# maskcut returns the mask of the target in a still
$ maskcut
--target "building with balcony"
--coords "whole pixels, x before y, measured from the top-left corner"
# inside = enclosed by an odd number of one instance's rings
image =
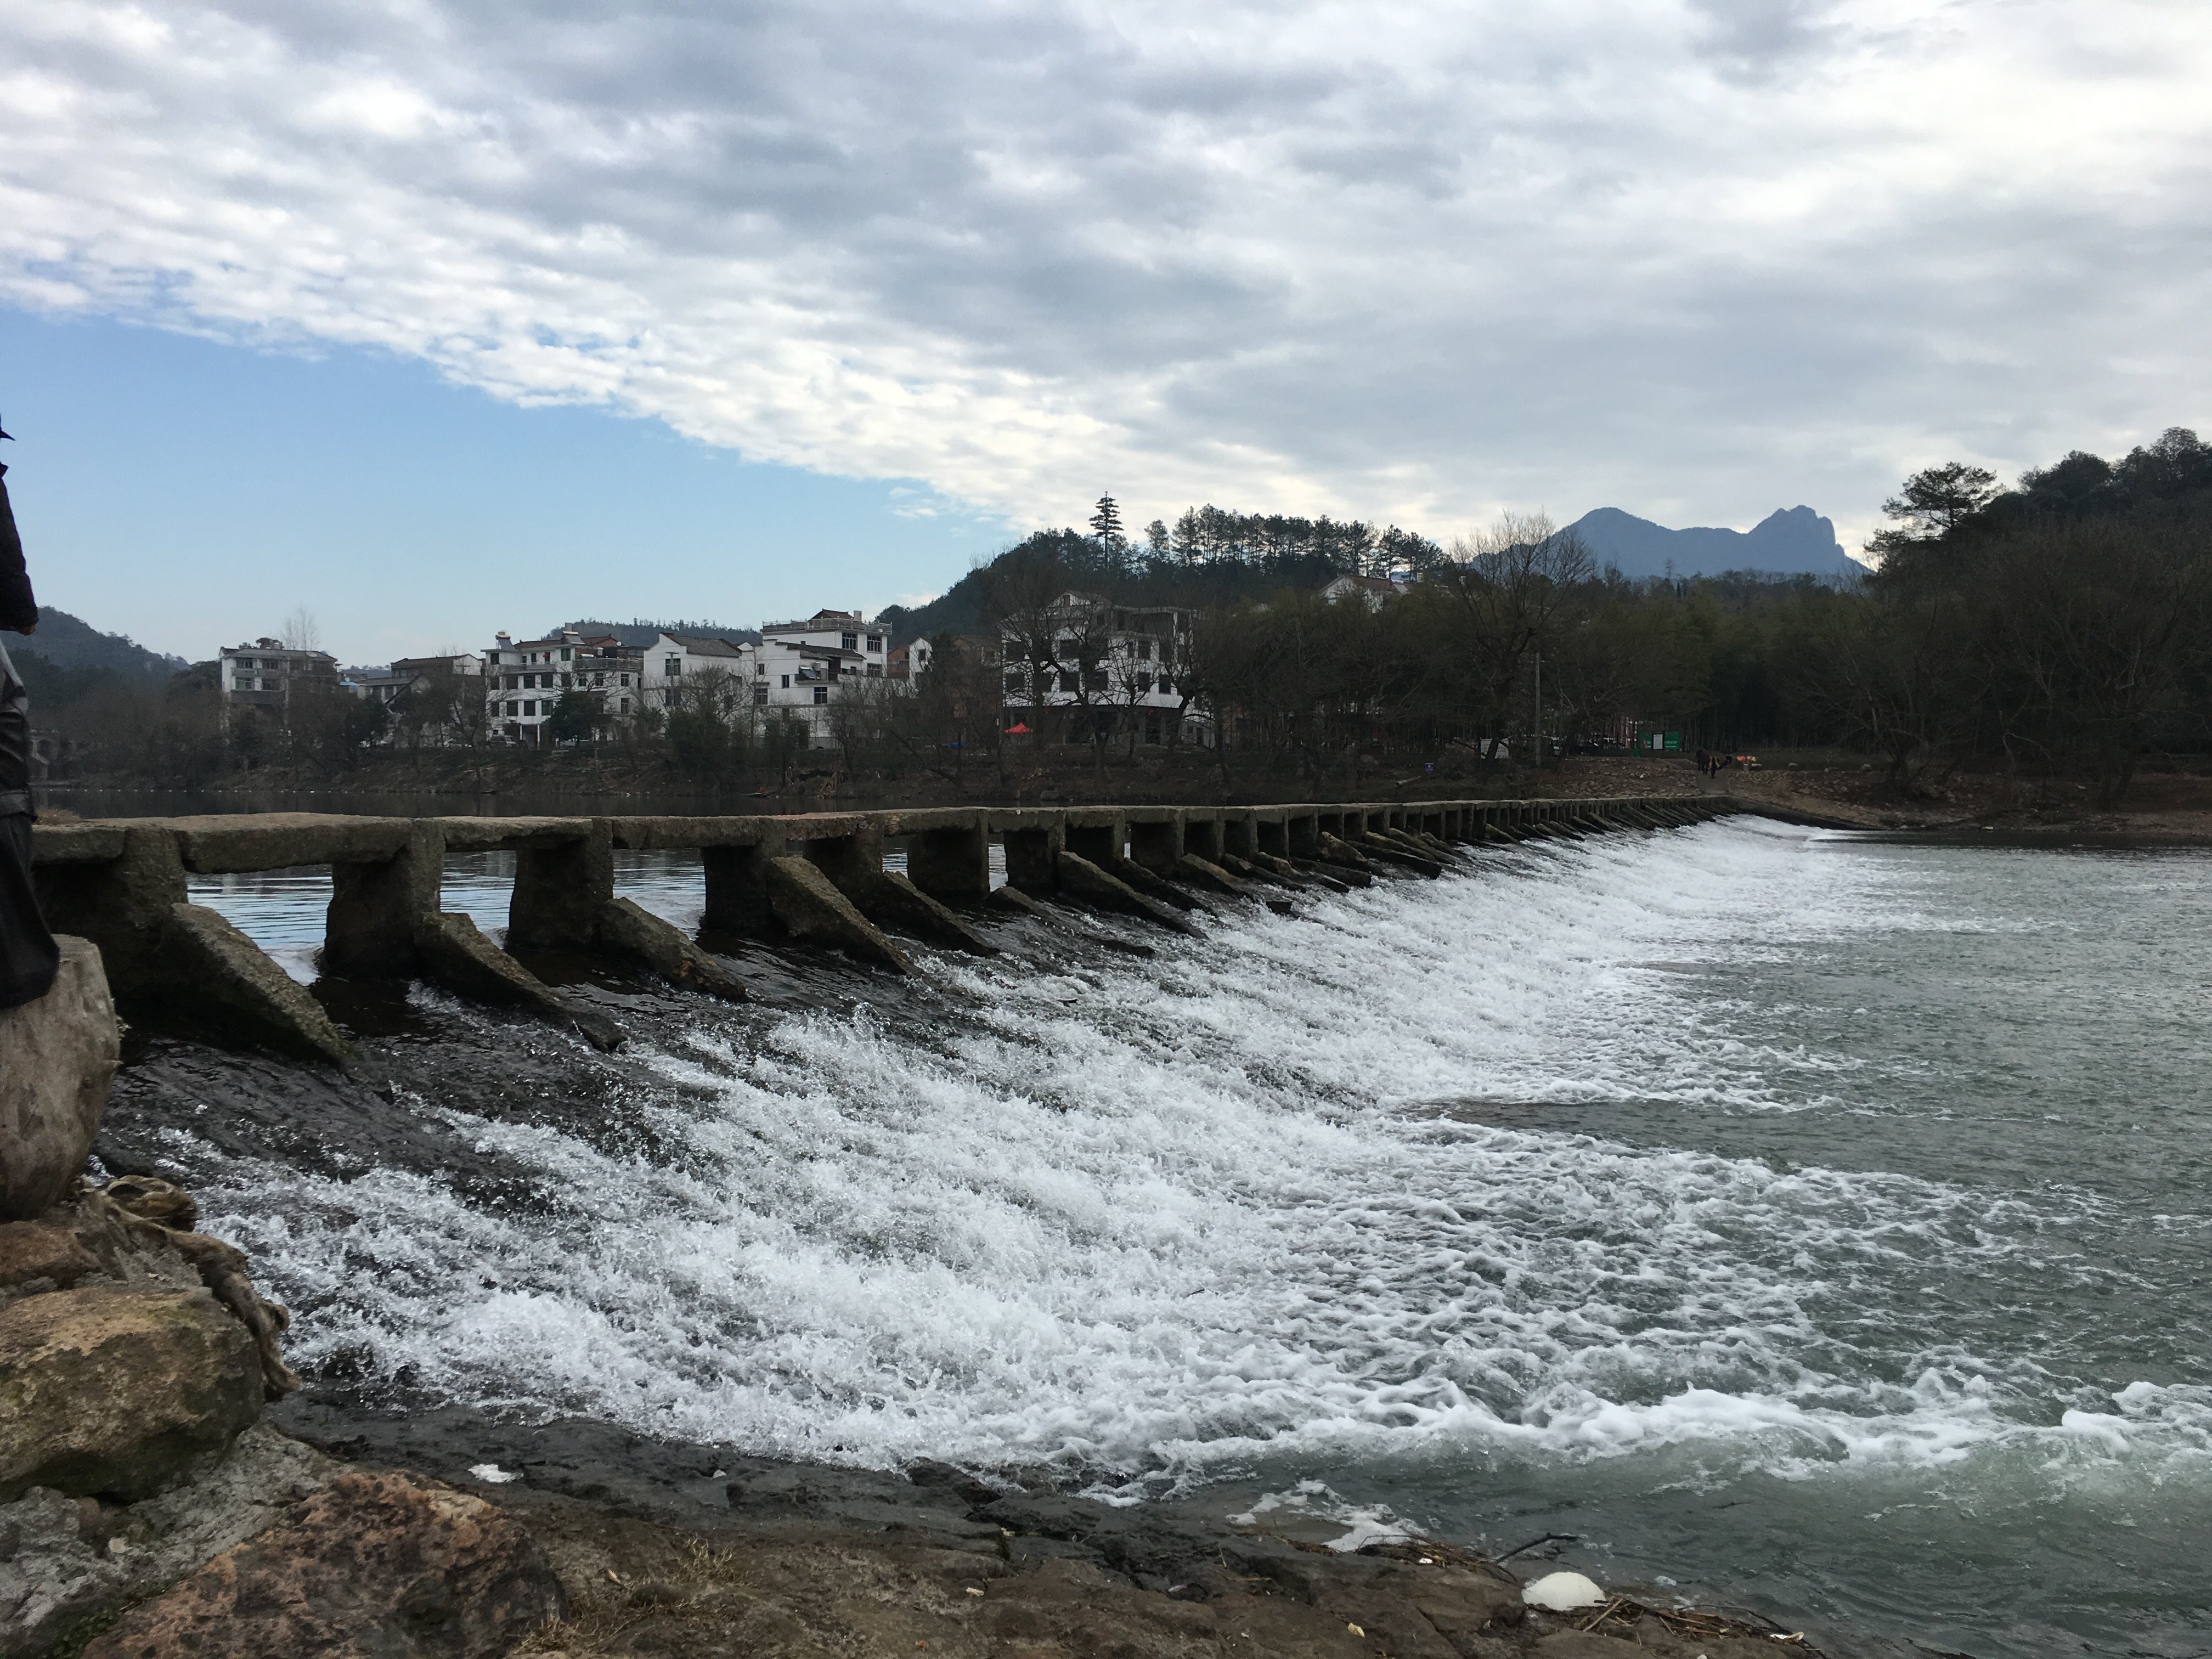
[[[832,709],[836,700],[868,684],[884,681],[890,656],[886,633],[866,623],[860,613],[824,610],[805,620],[764,624],[754,665],[754,704],[760,710],[800,719],[811,727],[812,743],[819,747],[835,741]]]
[[[275,718],[280,725],[289,726],[289,712],[295,697],[312,692],[337,690],[341,682],[338,665],[330,653],[318,650],[288,647],[276,639],[264,637],[233,647],[222,647],[219,652],[221,706],[226,724],[239,712],[250,712]]]
[[[609,736],[647,707],[645,653],[639,647],[624,646],[612,635],[586,637],[572,628],[556,635],[517,642],[503,631],[484,654],[483,669],[490,732],[512,742],[541,746],[546,740],[545,726],[563,692],[591,692],[598,705],[597,733]]]

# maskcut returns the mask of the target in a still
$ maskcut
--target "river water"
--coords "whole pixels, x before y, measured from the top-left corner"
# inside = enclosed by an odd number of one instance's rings
[[[1006,929],[1007,957],[984,962],[924,953],[926,983],[758,958],[769,994],[746,1008],[632,996],[633,1046],[615,1058],[416,988],[418,1030],[373,1043],[403,1079],[375,1127],[291,1143],[220,1133],[221,1100],[167,1105],[156,1138],[298,1317],[291,1346],[305,1368],[357,1393],[605,1417],[669,1437],[880,1466],[923,1455],[1068,1479],[1104,1496],[1328,1522],[1352,1538],[1405,1524],[1502,1548],[1547,1531],[1576,1535],[1547,1552],[1599,1578],[1720,1591],[1790,1623],[1881,1631],[1980,1656],[2212,1652],[2211,1111],[2207,1104],[2212,872],[2202,853],[2071,853],[1893,843],[1739,819],[1672,833],[1484,852],[1474,871],[1304,902],[1296,918],[1229,911],[1147,959],[1103,953],[1030,922]],[[300,941],[319,930],[313,875],[202,884],[201,895],[312,973]],[[696,866],[635,858],[623,886],[675,921],[697,913]],[[504,872],[486,860],[453,871],[447,902],[497,921]]]

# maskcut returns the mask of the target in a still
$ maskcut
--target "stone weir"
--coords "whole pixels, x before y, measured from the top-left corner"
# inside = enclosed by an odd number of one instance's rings
[[[532,973],[517,955],[580,951],[623,958],[698,993],[742,1000],[744,982],[720,951],[747,942],[830,947],[888,972],[913,970],[901,937],[982,955],[996,949],[973,923],[992,911],[1036,911],[1048,901],[1127,914],[1166,929],[1191,932],[1190,913],[1216,901],[1289,906],[1291,892],[1369,884],[1379,872],[1435,877],[1477,845],[1679,826],[1747,808],[1723,796],[1189,807],[960,808],[783,816],[422,817],[270,813],[37,825],[33,854],[40,900],[53,928],[96,944],[119,1003],[181,1013],[210,1036],[344,1066],[353,1048],[313,996],[225,918],[187,899],[187,876],[328,865],[333,873],[321,970],[347,979],[426,977],[471,999],[527,1006],[610,1048],[622,1042],[618,1027]],[[697,848],[703,866],[705,909],[696,939],[614,892],[615,851]],[[517,855],[505,949],[440,902],[447,855],[498,849]],[[1006,883],[993,888],[989,846],[1003,843]],[[884,852],[895,841],[908,852],[905,872],[885,870]]]

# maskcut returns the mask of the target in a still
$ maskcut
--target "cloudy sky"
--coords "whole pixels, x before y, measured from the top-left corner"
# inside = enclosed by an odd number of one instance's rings
[[[1234,4],[457,3],[455,0],[119,4],[77,0],[0,10],[0,405],[18,439],[10,483],[58,602],[195,655],[249,607],[317,604],[335,643],[368,656],[593,609],[726,617],[933,592],[1015,531],[1075,520],[1109,487],[1141,519],[1197,502],[1388,519],[1446,537],[1506,510],[1619,506],[1667,523],[1749,525],[1779,505],[1813,504],[1856,544],[1903,472],[1954,455],[2013,471],[2075,447],[2120,450],[2175,422],[2210,427],[2212,9],[2189,0],[1631,0]]]

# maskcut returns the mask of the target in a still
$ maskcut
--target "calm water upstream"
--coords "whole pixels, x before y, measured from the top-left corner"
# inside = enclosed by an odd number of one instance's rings
[[[1479,872],[1305,903],[1297,919],[1230,914],[1149,960],[1094,957],[1026,922],[994,962],[928,957],[931,984],[904,989],[841,970],[817,997],[734,1009],[672,1001],[612,1060],[534,1035],[551,1060],[493,1088],[514,1026],[418,989],[421,1018],[491,1057],[400,1096],[394,1138],[356,1156],[242,1152],[185,1115],[161,1132],[211,1213],[299,1314],[293,1346],[309,1367],[430,1398],[605,1416],[674,1437],[878,1465],[925,1455],[1066,1474],[1117,1497],[1431,1529],[1502,1547],[1548,1530],[1577,1534],[1560,1559],[1600,1577],[1720,1589],[1783,1618],[1885,1630],[1978,1655],[2212,1653],[2212,1118],[2211,865],[2203,853],[2080,854],[1889,844],[1741,820],[1678,833],[1486,853]],[[202,888],[246,928],[280,946],[319,927],[313,876]],[[625,887],[675,920],[696,914],[696,868],[672,860],[628,866]],[[454,872],[449,899],[499,921],[504,876],[485,861]]]

